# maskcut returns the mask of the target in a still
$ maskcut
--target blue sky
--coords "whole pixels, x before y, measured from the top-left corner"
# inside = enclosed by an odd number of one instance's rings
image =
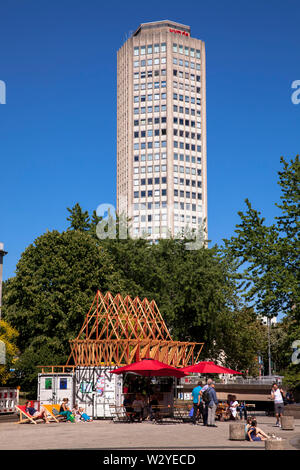
[[[239,219],[237,211],[245,209],[244,199],[249,198],[255,208],[261,210],[269,223],[277,213],[274,203],[280,199],[276,173],[280,170],[280,155],[290,160],[300,151],[300,105],[291,103],[292,81],[300,79],[300,26],[300,3],[292,0],[214,1],[173,1],[129,2],[114,1],[104,4],[99,0],[17,0],[2,3],[0,11],[0,79],[6,83],[6,105],[0,104],[0,150],[1,172],[0,188],[1,204],[0,239],[9,253],[4,261],[4,279],[14,275],[15,266],[26,246],[48,229],[66,230],[67,208],[79,202],[85,210],[93,211],[101,203],[115,204],[116,196],[116,52],[130,34],[143,22],[169,19],[190,25],[192,36],[205,41],[207,58],[208,198],[208,222],[209,238],[215,243],[220,243],[222,238],[231,236]]]

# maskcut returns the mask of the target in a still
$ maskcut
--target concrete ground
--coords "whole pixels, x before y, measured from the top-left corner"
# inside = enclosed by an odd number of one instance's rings
[[[99,420],[89,423],[82,422],[75,424],[71,423],[27,424],[20,424],[12,420],[0,419],[0,450],[39,450],[62,449],[66,450],[97,449],[123,449],[131,450],[135,449],[195,450],[199,449],[206,450],[264,450],[265,442],[229,441],[229,422],[216,422],[217,428],[204,427],[200,424],[195,426],[189,423],[167,423],[157,424],[147,421],[140,423],[115,423],[109,420]],[[293,431],[285,431],[274,427],[275,421],[274,417],[262,416],[257,416],[258,426],[262,428],[266,433],[271,434],[284,438],[284,447],[287,451],[300,449],[300,418],[294,421],[295,427]]]

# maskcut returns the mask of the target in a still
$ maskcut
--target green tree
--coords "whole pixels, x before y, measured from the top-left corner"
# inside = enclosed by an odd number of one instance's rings
[[[227,311],[225,315],[220,314],[218,320],[217,336],[215,357],[225,357],[226,366],[242,372],[248,371],[248,375],[259,376],[258,355],[264,349],[266,341],[266,327],[262,326],[254,310],[245,306],[235,307],[235,309]]]
[[[26,249],[17,265],[16,276],[4,284],[4,303],[3,314],[10,323],[21,332],[18,341],[18,345],[22,352],[31,347],[36,350],[43,345],[47,345],[57,354],[68,354],[68,340],[76,336],[85,316],[98,289],[103,291],[120,289],[118,275],[114,272],[112,263],[107,253],[101,246],[99,242],[86,233],[77,230],[60,233],[56,231],[46,233],[38,238]]]
[[[299,156],[287,163],[282,157],[281,162],[284,166],[283,171],[279,173],[279,184],[282,189],[282,203],[277,205],[282,211],[273,224],[269,226],[265,225],[265,220],[257,211],[253,209],[250,202],[246,199],[247,213],[238,212],[242,222],[237,224],[235,232],[237,234],[224,242],[223,254],[235,264],[237,271],[237,278],[241,281],[240,287],[246,300],[255,304],[256,311],[263,315],[271,317],[275,316],[279,313],[287,313],[299,319],[300,292],[299,287],[299,198],[300,194],[299,175]]]
[[[91,225],[90,222],[90,218],[88,212],[89,211],[83,211],[79,203],[77,203],[71,208],[67,208],[68,212],[69,210],[70,215],[67,219],[70,223],[69,229],[71,230],[75,230],[86,231],[90,230]],[[94,213],[93,216],[93,223],[95,222],[94,217]]]
[[[10,370],[14,365],[18,351],[17,344],[18,332],[7,322],[3,320],[0,320],[0,340],[1,352],[3,355],[1,353],[0,369],[0,384],[6,384],[12,375]]]
[[[234,286],[227,266],[218,255],[217,247],[209,249],[203,247],[196,250],[186,250],[186,243],[191,240],[167,239],[161,241],[156,245],[152,245],[152,251],[157,269],[155,273],[149,276],[149,280],[155,289],[155,299],[165,320],[169,327],[174,339],[188,341],[205,342],[204,354],[208,354],[217,339],[216,334],[219,315],[228,311],[234,301]]]

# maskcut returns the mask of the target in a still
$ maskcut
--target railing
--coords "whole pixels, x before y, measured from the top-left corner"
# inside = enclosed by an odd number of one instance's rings
[[[254,377],[247,378],[243,378],[239,377],[224,379],[225,380],[220,383],[229,384],[241,384],[262,385],[271,385],[276,382],[276,383],[281,384],[282,382],[283,377],[281,376],[261,376],[263,377],[252,378]]]
[[[271,376],[251,377],[245,378],[237,376],[230,377],[226,375],[222,378],[223,379],[219,378],[215,380],[216,384],[238,384],[261,385],[271,385],[275,382],[281,385],[283,376]],[[199,376],[188,376],[180,379],[178,388],[182,388],[183,385],[189,385],[187,384],[193,385],[198,383],[199,379],[201,380]],[[201,379],[205,382],[204,378]]]
[[[57,366],[49,365],[47,366],[37,366],[38,368],[41,372],[39,373],[47,374],[66,373],[71,373],[75,371],[76,367],[75,365],[69,365]]]

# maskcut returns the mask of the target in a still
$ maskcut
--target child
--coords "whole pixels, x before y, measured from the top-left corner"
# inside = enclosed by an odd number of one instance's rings
[[[81,416],[81,420],[85,422],[90,422],[94,420],[85,413],[83,408],[79,408],[79,412]]]
[[[76,404],[73,409],[72,412],[75,418],[75,422],[77,423],[80,422],[81,418],[81,414],[78,407],[78,404]]]

